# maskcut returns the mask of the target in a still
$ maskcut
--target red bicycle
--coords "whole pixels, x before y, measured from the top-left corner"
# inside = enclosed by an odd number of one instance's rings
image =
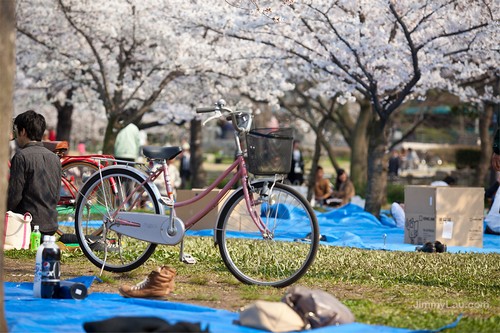
[[[64,234],[75,235],[74,226],[74,215],[76,199],[80,189],[89,177],[100,168],[114,164],[114,157],[111,155],[99,154],[77,155],[66,155],[69,147],[67,141],[43,141],[44,146],[55,153],[60,157],[62,168],[61,186],[60,197],[58,204],[58,212],[59,228],[57,232],[61,237]],[[71,239],[66,240],[72,243]],[[76,244],[76,237],[73,237],[75,241]]]

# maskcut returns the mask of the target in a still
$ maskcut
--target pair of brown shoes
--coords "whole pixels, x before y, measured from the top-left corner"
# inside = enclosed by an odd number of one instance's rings
[[[435,242],[426,242],[423,246],[415,248],[417,249],[415,250],[419,252],[436,253],[443,253],[447,251],[447,245],[442,243],[441,242],[436,240]]]
[[[119,287],[119,292],[123,297],[142,298],[159,298],[164,299],[174,290],[175,284],[174,279],[176,275],[176,271],[174,268],[167,266],[162,266],[150,273],[144,280],[133,286],[124,285]]]

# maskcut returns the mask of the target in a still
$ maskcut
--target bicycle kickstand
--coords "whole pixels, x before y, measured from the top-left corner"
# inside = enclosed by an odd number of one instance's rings
[[[184,252],[184,238],[181,242],[180,249],[180,258],[179,256],[180,261],[186,264],[196,264],[197,261],[196,260],[191,254],[185,253]]]

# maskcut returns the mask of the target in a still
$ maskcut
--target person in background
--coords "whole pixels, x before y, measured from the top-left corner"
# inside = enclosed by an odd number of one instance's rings
[[[51,127],[50,129],[49,127],[48,134],[48,140],[51,141],[56,141],[56,133],[55,129]]]
[[[491,208],[485,218],[486,227],[484,232],[488,234],[500,235],[500,191],[497,190],[495,195],[493,201]],[[500,108],[497,114],[497,127],[494,138],[492,146],[493,151],[491,159],[491,166],[496,172],[500,172]]]
[[[189,182],[191,178],[191,164],[190,145],[186,142],[182,144],[182,149],[183,149],[181,157],[180,169],[181,187],[183,189],[187,189],[189,186]]]
[[[355,188],[352,182],[349,178],[345,170],[343,169],[337,169],[337,177],[334,189],[331,194],[331,198],[326,200],[326,203],[330,205],[339,206],[339,207],[348,204],[355,195]]]
[[[495,171],[495,180],[485,191],[485,200],[488,204],[487,203],[487,208],[491,209],[491,206],[498,190],[500,186],[500,173],[499,171]]]
[[[77,149],[80,155],[85,155],[87,154],[86,149],[86,145],[85,140],[84,142],[83,140],[79,142],[77,146]]]
[[[16,152],[11,161],[10,174],[8,188],[7,210],[22,214],[29,212],[33,218],[31,225],[33,231],[34,225],[38,225],[42,235],[54,235],[58,228],[57,213],[56,207],[59,200],[61,183],[61,164],[58,156],[43,146],[42,140],[46,127],[45,118],[31,109],[14,118],[13,137],[16,141],[20,149]]]
[[[324,170],[321,166],[317,166],[315,177],[314,190],[314,197],[317,204],[321,206],[324,204],[326,199],[331,197],[332,191],[331,184],[329,180],[324,177]]]
[[[390,178],[398,177],[399,173],[400,165],[401,163],[399,154],[397,150],[392,150],[391,156],[390,156],[388,164],[388,173]]]
[[[407,164],[407,168],[411,170],[414,169],[418,169],[419,163],[420,165],[420,160],[418,155],[416,151],[411,148],[408,148],[407,153],[407,158],[406,156]]]
[[[134,124],[130,123],[119,132],[116,138],[114,149],[115,158],[118,160],[134,162],[136,161],[139,155],[140,149],[140,135],[138,127]]]
[[[401,151],[399,155],[400,161],[400,169],[403,170],[403,171],[408,169],[407,151],[405,148],[401,148]]]
[[[291,170],[288,174],[288,179],[292,185],[302,185],[304,181],[304,162],[302,153],[299,147],[301,141],[294,141],[293,146],[291,166]]]

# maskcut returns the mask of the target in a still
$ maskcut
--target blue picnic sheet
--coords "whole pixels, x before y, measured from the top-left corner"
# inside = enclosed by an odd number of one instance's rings
[[[381,250],[415,251],[416,246],[411,244],[404,244],[404,229],[396,227],[396,223],[388,214],[383,212],[380,219],[365,211],[361,207],[354,204],[349,204],[343,207],[334,209],[324,212],[316,212],[321,235],[324,236],[322,244],[335,246],[352,247],[364,249]],[[473,247],[448,246],[448,252],[454,253],[463,252],[488,253],[500,253],[500,236],[496,235],[483,234],[483,248]],[[307,231],[302,231],[298,230],[294,220],[300,217],[300,213],[291,212],[281,221],[283,229],[291,228],[296,234],[288,234],[289,237],[299,238],[304,236]],[[204,230],[188,231],[187,235],[206,236],[212,236],[213,230]]]
[[[5,282],[4,286],[5,296],[5,314],[8,327],[10,333],[25,332],[85,332],[82,325],[86,322],[98,321],[120,316],[152,316],[161,318],[173,324],[179,321],[187,321],[193,323],[200,323],[202,329],[207,328],[213,333],[223,333],[232,332],[249,333],[266,332],[261,330],[240,326],[233,322],[239,318],[238,313],[229,311],[175,302],[143,299],[125,298],[115,293],[91,293],[85,300],[59,299],[41,299],[32,297],[33,283],[21,283]],[[459,319],[439,329],[421,330],[411,330],[407,329],[356,323],[338,326],[332,326],[311,330],[311,332],[320,333],[330,332],[334,333],[371,332],[399,333],[416,332],[438,332],[446,328],[457,326]],[[92,277],[82,277],[77,280],[86,284],[91,289]]]

